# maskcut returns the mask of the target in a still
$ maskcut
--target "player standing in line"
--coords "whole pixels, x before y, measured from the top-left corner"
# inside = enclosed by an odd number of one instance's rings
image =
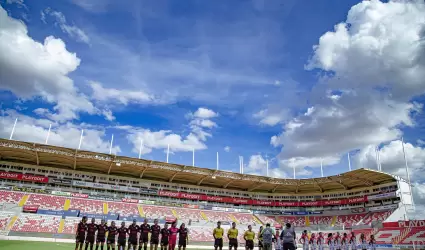
[[[275,240],[275,250],[282,250],[282,242],[280,238],[280,230],[278,229],[276,229]]]
[[[169,250],[174,250],[177,242],[177,236],[179,229],[177,227],[177,221],[174,221],[172,224],[170,229],[168,230],[169,234]]]
[[[229,250],[233,250],[231,249],[234,248],[234,250],[237,250],[238,246],[238,239],[237,241],[238,233],[238,229],[236,227],[236,223],[234,222],[233,221],[232,226],[228,231],[227,235],[229,242]]]
[[[245,246],[246,250],[253,250],[254,248],[255,231],[254,233],[252,230],[252,226],[250,224],[248,227],[248,230],[244,232]]]
[[[161,228],[158,224],[158,219],[155,219],[154,221],[154,225],[151,226],[151,230],[150,245],[150,250],[154,250],[153,249],[157,250],[158,248],[160,232],[161,232]]]
[[[373,234],[372,236],[371,234],[369,242],[370,250],[376,250],[376,241]]]
[[[93,250],[94,240],[95,242],[95,236],[97,228],[97,226],[95,223],[95,218],[92,218],[91,223],[89,224],[87,224],[87,233],[85,243],[85,250],[88,250],[88,246],[90,245],[90,250]]]
[[[319,234],[317,238],[317,242],[318,250],[323,250],[324,248],[324,237],[322,232],[319,232]]]
[[[115,226],[115,222],[113,221],[112,220],[110,227],[109,225],[107,232],[108,230],[107,243],[107,249],[110,250],[112,247],[112,250],[116,250],[115,249],[116,236],[118,232],[118,228]]]
[[[348,238],[347,233],[343,233],[343,236],[341,242],[341,249],[344,250],[348,250]]]
[[[260,226],[258,234],[257,238],[258,236],[258,249],[261,250],[262,250],[263,246],[262,237],[263,226]]]
[[[182,223],[179,229],[179,236],[178,249],[181,250],[186,250],[186,245],[190,244],[189,243],[188,238],[188,233],[189,233],[187,228],[185,227],[185,223]]]
[[[358,249],[357,248],[357,244],[355,234],[356,233],[352,232],[351,235],[349,242],[350,246],[351,244],[351,249],[354,250]]]
[[[165,223],[164,228],[162,228],[160,232],[161,238],[161,250],[166,250],[168,249],[169,241],[169,232],[168,225],[169,224]]]
[[[87,218],[88,217],[84,216],[79,224],[78,223],[76,234],[76,245],[75,250],[82,250],[85,239],[86,232],[87,230],[87,226],[86,221],[87,223]]]
[[[219,221],[217,222],[217,226],[218,227],[214,228],[213,232],[214,242],[214,246],[215,250],[219,249],[222,250],[223,246],[223,240],[224,230],[225,229],[221,228],[221,222]]]
[[[285,227],[282,231],[280,238],[282,241],[283,250],[295,250],[296,248],[296,233],[294,228],[290,223],[286,223]]]
[[[104,248],[105,239],[106,233],[108,229],[107,225],[106,224],[104,219],[102,219],[100,224],[98,226],[97,224],[97,229],[96,246],[96,250],[98,250],[99,244],[101,245],[101,250],[105,249]]]
[[[128,229],[125,226],[125,222],[123,222],[122,221],[121,226],[118,230],[118,250],[125,250],[125,245],[126,245]]]
[[[327,239],[327,243],[329,247],[329,250],[334,250],[335,248],[335,242],[333,238],[333,234],[331,233],[329,233]]]
[[[128,243],[128,250],[132,249],[135,250],[137,249],[138,241],[138,232],[140,231],[140,227],[137,225],[137,221],[138,220],[134,219],[132,224],[128,227],[129,236]]]
[[[139,245],[139,250],[141,250],[143,245],[143,249],[146,250],[147,250],[147,245],[149,238],[150,229],[150,225],[147,223],[147,219],[145,218],[143,223],[139,228],[140,232]]]
[[[367,250],[368,244],[365,236],[364,233],[361,233],[360,238],[361,249],[363,250]]]
[[[316,250],[317,246],[317,241],[315,233],[312,233],[312,234],[309,241],[310,246],[311,250]]]
[[[303,250],[308,250],[309,248],[309,242],[307,230],[304,230],[299,240],[299,243],[303,245]]]
[[[336,250],[341,250],[341,237],[339,232],[338,231],[334,239],[335,243],[334,245]]]

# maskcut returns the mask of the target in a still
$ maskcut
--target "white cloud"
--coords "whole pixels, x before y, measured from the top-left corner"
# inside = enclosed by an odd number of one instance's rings
[[[193,115],[194,117],[204,119],[208,119],[213,118],[218,116],[218,114],[212,110],[208,109],[209,108],[200,107]]]
[[[279,161],[279,163],[280,167],[291,173],[293,172],[293,168],[295,167],[296,171],[296,176],[302,175],[307,176],[311,175],[313,173],[312,172],[305,169],[305,167],[312,167],[312,168],[321,166],[321,164],[324,166],[334,165],[340,162],[340,157],[336,155],[337,156],[329,156],[321,158],[322,157],[294,157],[287,159],[283,159]]]
[[[71,53],[67,50],[63,41],[50,36],[45,39],[44,44],[38,42],[29,37],[27,27],[21,22],[8,16],[5,10],[0,6],[0,42],[0,88],[4,90],[9,90],[17,96],[24,99],[28,99],[34,97],[41,97],[45,102],[57,104],[53,107],[54,113],[49,116],[52,119],[63,121],[77,118],[77,112],[82,112],[95,113],[95,109],[87,97],[79,93],[73,82],[67,75],[76,70],[80,63],[80,60],[75,53]]]
[[[332,86],[340,88],[361,88],[372,89],[378,86],[389,88],[394,98],[400,98],[409,100],[412,95],[419,95],[425,93],[425,57],[423,39],[425,35],[425,5],[423,1],[391,1],[384,3],[377,0],[364,1],[352,7],[349,12],[345,23],[341,23],[335,26],[335,31],[328,32],[321,37],[318,45],[314,47],[315,52],[313,57],[307,66],[308,69],[317,68],[336,73]]]
[[[285,121],[288,117],[288,114],[286,109],[281,109],[274,112],[268,109],[263,109],[253,115],[254,118],[260,120],[260,124],[271,126],[274,126]]]
[[[396,140],[402,135],[402,126],[415,127],[414,115],[422,110],[422,105],[409,102],[412,97],[425,93],[425,47],[422,41],[425,36],[425,4],[419,1],[392,1],[385,3],[376,0],[360,2],[349,10],[346,22],[335,26],[335,31],[325,33],[314,48],[314,54],[305,69],[321,69],[325,75],[313,90],[310,101],[311,105],[310,109],[286,123],[282,133],[271,138],[271,145],[284,147],[280,155],[281,162],[297,166],[310,165],[317,166],[321,159],[329,158],[335,163],[338,157],[351,151]]]
[[[27,9],[27,7],[24,3],[24,0],[6,0],[6,3],[9,4],[16,4],[18,7]]]
[[[114,121],[115,120],[115,116],[113,114],[111,110],[106,109],[102,111],[102,115],[104,116],[106,120],[110,121]]]
[[[225,152],[230,152],[231,148],[229,146],[225,146],[224,149]]]
[[[0,124],[0,137],[5,138],[9,138],[15,119],[18,118],[13,137],[14,140],[20,140],[44,144],[47,136],[49,125],[52,124],[52,128],[50,134],[48,144],[58,146],[73,148],[77,148],[79,143],[81,133],[81,129],[84,129],[84,135],[81,149],[97,152],[108,153],[110,145],[107,139],[103,139],[106,135],[105,130],[84,124],[77,125],[72,123],[59,124],[52,120],[44,119],[37,119],[24,115],[18,113],[14,111],[7,110]],[[122,151],[119,146],[113,146],[112,152],[116,154]]]
[[[395,140],[381,147],[379,155],[382,168],[382,171],[400,176],[406,179],[407,177],[405,167],[405,163],[403,154],[402,145],[400,140]],[[405,147],[406,156],[410,172],[410,176],[413,182],[425,179],[425,149],[421,147],[416,147],[410,143],[405,143],[404,147]],[[354,156],[355,164],[359,167],[374,169],[377,169],[375,146],[369,146],[362,149],[359,153]]]
[[[263,156],[258,154],[256,155],[252,155],[250,156],[248,164],[244,167],[244,173],[246,174],[250,174],[263,176],[267,176],[267,160],[263,158]],[[287,176],[285,172],[279,169],[275,168],[271,168],[270,164],[269,167],[269,175],[270,177],[279,178],[286,178]]]
[[[44,23],[48,22],[46,20],[46,15],[49,15],[55,18],[55,24],[59,26],[62,31],[78,41],[83,43],[90,44],[90,39],[88,35],[82,30],[74,25],[70,25],[67,23],[66,18],[62,12],[51,10],[50,8],[46,8],[45,10],[41,12],[41,19]]]
[[[108,88],[104,88],[100,83],[91,81],[90,85],[92,89],[92,98],[97,101],[109,103],[119,103],[124,105],[128,105],[130,103],[151,103],[155,102],[154,97],[144,92],[135,90],[128,90]]]
[[[152,131],[148,129],[138,128],[126,126],[127,127],[119,127],[129,132],[127,138],[133,145],[133,152],[139,152],[140,144],[141,140],[143,140],[143,147],[142,154],[150,153],[154,149],[166,149],[170,144],[170,152],[180,152],[178,151],[188,152],[193,150],[202,150],[207,148],[205,143],[208,137],[213,137],[210,132],[205,131],[205,129],[210,129],[216,126],[214,122],[208,119],[202,119],[205,118],[212,118],[217,116],[215,112],[211,110],[203,108],[199,108],[194,114],[190,114],[187,117],[191,119],[189,123],[191,131],[186,137],[173,133],[169,130]],[[208,110],[208,112],[204,111]]]

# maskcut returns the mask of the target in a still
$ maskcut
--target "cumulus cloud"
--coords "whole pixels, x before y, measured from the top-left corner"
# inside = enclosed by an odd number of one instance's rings
[[[34,97],[40,97],[45,101],[49,103],[55,104],[53,111],[48,118],[60,121],[78,118],[77,112],[95,113],[95,108],[85,95],[79,93],[73,82],[67,75],[76,70],[80,63],[80,59],[75,54],[68,51],[63,41],[50,36],[44,39],[44,43],[40,43],[29,37],[27,27],[21,22],[8,16],[5,10],[0,6],[0,43],[0,89],[6,90],[10,91],[17,96],[24,99],[28,99]]]
[[[76,26],[74,25],[69,25],[67,22],[66,18],[62,12],[51,10],[53,9],[47,8],[41,12],[41,20],[45,23],[47,23],[47,16],[52,16],[55,20],[55,25],[57,25],[61,30],[72,38],[79,42],[84,42],[82,43],[90,44],[90,39],[88,35],[82,30]]]
[[[78,148],[81,133],[81,129],[84,129],[84,134],[81,149],[97,152],[108,153],[110,145],[108,139],[105,140],[106,134],[105,130],[85,124],[81,124],[67,123],[63,124],[47,119],[36,119],[32,117],[20,114],[15,111],[7,110],[0,124],[0,137],[5,138],[9,138],[16,117],[18,120],[13,136],[13,140],[18,140],[44,144],[48,133],[49,125],[52,124],[52,128],[50,134],[48,144],[52,145],[73,148]],[[116,154],[122,151],[119,146],[113,146],[112,153]]]
[[[405,168],[405,164],[401,140],[396,140],[382,146],[379,153],[382,171],[403,177],[407,180],[407,176]],[[425,179],[425,149],[421,147],[417,147],[409,143],[405,143],[404,147],[412,181],[413,182],[421,181]],[[375,147],[371,146],[368,146],[359,151],[354,157],[355,164],[361,167],[373,169],[377,169]]]
[[[231,149],[230,146],[225,146],[224,149],[225,152],[230,152]]]
[[[246,174],[250,174],[263,176],[267,176],[267,160],[263,158],[263,156],[259,154],[255,155],[251,155],[248,163],[244,168],[244,173]],[[285,172],[279,169],[275,168],[271,168],[269,164],[269,175],[270,177],[279,178],[286,178],[287,176]]]
[[[121,127],[129,132],[127,138],[133,145],[133,152],[139,152],[141,141],[143,142],[142,154],[150,153],[154,149],[166,149],[169,144],[171,152],[188,152],[194,150],[202,150],[207,148],[205,143],[208,137],[213,135],[205,129],[210,129],[216,126],[215,122],[211,121],[210,119],[217,116],[215,112],[209,109],[204,108],[200,108],[192,114],[191,112],[187,117],[190,119],[189,124],[191,131],[187,136],[183,136],[176,134],[169,130],[152,131],[148,129],[132,127]]]
[[[276,111],[272,111],[268,109],[262,109],[253,115],[254,118],[259,120],[260,124],[271,126],[274,126],[285,121],[287,119],[288,115],[287,110],[283,109],[284,110],[281,109]]]
[[[91,81],[90,85],[92,89],[92,98],[97,101],[109,103],[119,103],[125,105],[132,103],[151,103],[155,102],[154,97],[144,92],[135,90],[131,90],[108,88],[104,88],[101,84],[97,82]]]
[[[307,70],[316,69],[322,70],[323,74],[320,84],[313,89],[311,100],[311,107],[303,114],[297,116],[285,124],[283,132],[271,138],[271,145],[284,147],[279,156],[285,167],[289,164],[297,166],[320,166],[320,159],[329,159],[329,163],[336,163],[339,156],[358,149],[362,150],[398,139],[402,134],[401,126],[415,127],[415,114],[422,111],[422,105],[410,102],[411,98],[425,93],[425,72],[423,39],[425,27],[425,3],[418,1],[391,1],[385,3],[375,0],[362,2],[352,7],[348,13],[346,22],[336,25],[334,31],[330,31],[321,36],[319,44],[314,47],[314,54],[306,66]]]

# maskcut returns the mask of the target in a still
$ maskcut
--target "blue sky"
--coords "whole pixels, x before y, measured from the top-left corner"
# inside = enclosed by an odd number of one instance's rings
[[[245,172],[265,175],[265,163],[268,158],[271,176],[292,178],[294,166],[298,177],[307,178],[320,175],[320,163],[324,165],[325,176],[348,171],[347,153],[350,153],[352,168],[366,167],[376,168],[375,147],[379,147],[383,170],[404,176],[400,138],[404,136],[412,173],[421,173],[425,166],[423,96],[425,91],[424,26],[425,7],[423,3],[336,1],[332,0],[314,1],[241,0],[237,1],[145,1],[81,0],[39,1],[2,0],[0,44],[0,97],[3,112],[1,136],[8,139],[14,120],[19,119],[14,139],[44,142],[48,128],[52,124],[51,144],[77,148],[80,129],[84,129],[83,149],[108,153],[110,137],[114,135],[114,153],[137,157],[141,138],[144,143],[143,158],[165,161],[167,144],[171,149],[170,162],[192,165],[192,148],[195,148],[196,166],[216,168],[216,152],[220,153],[220,169],[238,172],[239,156],[244,156]],[[422,186],[425,176],[413,174],[415,182]]]

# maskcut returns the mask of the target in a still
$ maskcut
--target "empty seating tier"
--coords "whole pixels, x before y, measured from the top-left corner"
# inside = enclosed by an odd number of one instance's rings
[[[21,214],[17,220],[12,227],[11,231],[24,232],[48,233],[57,233],[60,223],[61,217],[57,216],[40,215],[34,214]]]
[[[69,200],[71,200],[70,209],[73,209],[80,210],[80,212],[88,213],[93,214],[103,214],[103,203],[102,201],[87,199],[83,199],[73,198]]]
[[[54,210],[63,210],[65,201],[66,201],[66,198],[59,196],[44,195],[38,194],[31,194],[28,199],[25,205],[30,205],[37,206],[41,209]]]
[[[128,217],[129,216],[138,216],[139,214],[137,204],[130,203],[112,202],[108,202],[108,211],[114,213],[120,214],[120,216]]]

